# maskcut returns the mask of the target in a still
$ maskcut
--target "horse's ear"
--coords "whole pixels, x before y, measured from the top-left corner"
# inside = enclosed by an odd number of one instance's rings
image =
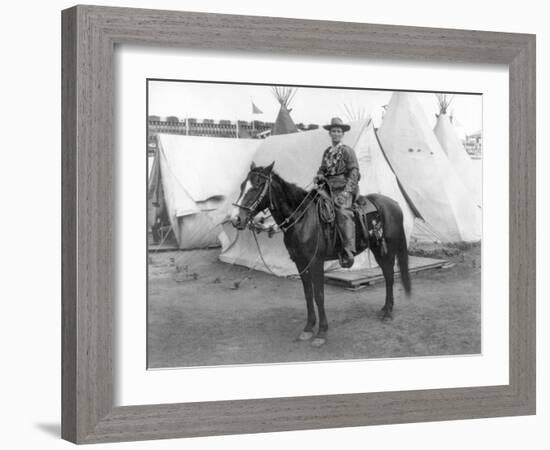
[[[255,165],[254,161],[252,161],[250,167],[250,169],[251,171],[255,169],[256,167],[256,163]]]
[[[266,173],[271,173],[275,163],[275,161],[273,161],[270,165],[265,168],[266,169]]]

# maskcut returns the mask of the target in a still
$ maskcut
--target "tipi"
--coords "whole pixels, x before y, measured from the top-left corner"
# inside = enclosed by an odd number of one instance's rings
[[[475,170],[472,160],[466,151],[458,135],[452,122],[448,109],[452,101],[453,97],[449,97],[445,94],[436,94],[440,109],[435,127],[434,132],[440,144],[447,156],[451,165],[462,180],[466,187],[470,190],[477,205],[481,206],[482,201],[481,190],[481,178]]]
[[[349,103],[345,103],[344,106],[346,116],[349,122],[353,122],[363,120],[369,120],[372,119],[368,116],[364,107],[356,105]]]
[[[330,142],[325,130],[319,129],[296,134],[268,137],[257,151],[253,159],[257,165],[267,165],[275,161],[274,170],[286,180],[306,189],[310,187],[313,178],[320,164],[323,152]],[[412,230],[415,216],[407,201],[402,193],[395,176],[388,165],[376,138],[374,129],[370,120],[351,123],[351,130],[344,135],[344,143],[354,148],[358,158],[361,174],[360,193],[382,193],[396,200],[400,205],[404,213],[405,231],[408,239]],[[263,263],[253,236],[250,230],[237,231],[229,224],[225,224],[219,238],[223,248],[219,258],[224,262],[242,265],[267,272],[272,271],[280,276],[296,274],[296,267],[289,257],[283,242],[283,233],[276,234],[270,239],[264,232],[258,235],[259,246],[269,270]],[[365,252],[356,258],[352,270],[375,266],[374,257]],[[328,262],[325,270],[340,269],[337,262]]]
[[[378,137],[391,166],[407,194],[437,239],[444,242],[477,241],[481,239],[481,210],[477,205],[470,192],[451,164],[434,133],[414,93],[402,92],[394,92],[378,132]]]
[[[298,90],[287,87],[283,87],[275,86],[273,89],[273,93],[280,105],[279,111],[273,127],[271,131],[271,135],[280,135],[294,133],[298,132],[298,130],[290,115],[291,110],[290,104],[295,95]]]
[[[149,181],[148,216],[149,226],[153,225],[159,214],[167,216],[180,249],[189,249],[219,246],[218,235],[221,231],[221,223],[227,215],[234,197],[238,194],[239,184],[246,174],[252,158],[262,141],[254,139],[235,139],[189,136],[169,134],[158,134],[158,150],[153,162]]]

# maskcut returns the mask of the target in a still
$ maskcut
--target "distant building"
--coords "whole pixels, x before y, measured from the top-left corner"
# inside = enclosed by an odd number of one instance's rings
[[[464,140],[464,146],[468,154],[474,159],[480,159],[482,156],[482,144],[483,146],[482,131],[477,132],[466,136]]]
[[[249,138],[262,139],[269,136],[274,125],[272,122],[254,121],[250,122],[240,120],[236,123],[229,120],[220,120],[217,122],[211,119],[204,119],[200,121],[195,118],[180,119],[175,116],[170,116],[163,118],[151,114],[148,118],[148,152],[153,154],[157,147],[157,134],[161,133],[166,134],[174,134],[194,136],[216,137],[227,138]],[[307,126],[299,123],[298,130],[303,131],[319,128],[317,124],[311,124]]]

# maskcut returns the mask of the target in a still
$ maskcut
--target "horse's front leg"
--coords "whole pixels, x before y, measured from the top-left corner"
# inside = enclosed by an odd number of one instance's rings
[[[313,263],[310,271],[311,271],[312,280],[315,300],[317,307],[319,318],[319,328],[317,334],[312,342],[312,346],[319,347],[326,343],[328,330],[328,320],[325,312],[324,301],[324,264],[322,260]]]
[[[307,264],[301,263],[296,263],[302,281],[307,309],[307,319],[305,327],[299,336],[298,339],[302,341],[311,339],[313,336],[313,331],[316,321],[315,309],[313,302],[313,289],[312,280],[310,272],[307,268]]]

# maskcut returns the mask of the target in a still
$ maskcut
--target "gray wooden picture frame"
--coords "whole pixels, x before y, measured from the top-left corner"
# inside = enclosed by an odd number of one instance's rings
[[[535,414],[535,35],[257,17],[87,6],[78,6],[62,11],[62,387],[62,438],[77,443],[88,443],[338,427]],[[328,57],[386,58],[422,61],[504,64],[509,68],[510,179],[509,194],[510,259],[509,300],[509,385],[495,386],[245,400],[114,407],[113,400],[113,313],[114,309],[113,216],[113,151],[113,56],[115,45],[128,43],[187,48],[248,51],[284,54],[304,54]]]

